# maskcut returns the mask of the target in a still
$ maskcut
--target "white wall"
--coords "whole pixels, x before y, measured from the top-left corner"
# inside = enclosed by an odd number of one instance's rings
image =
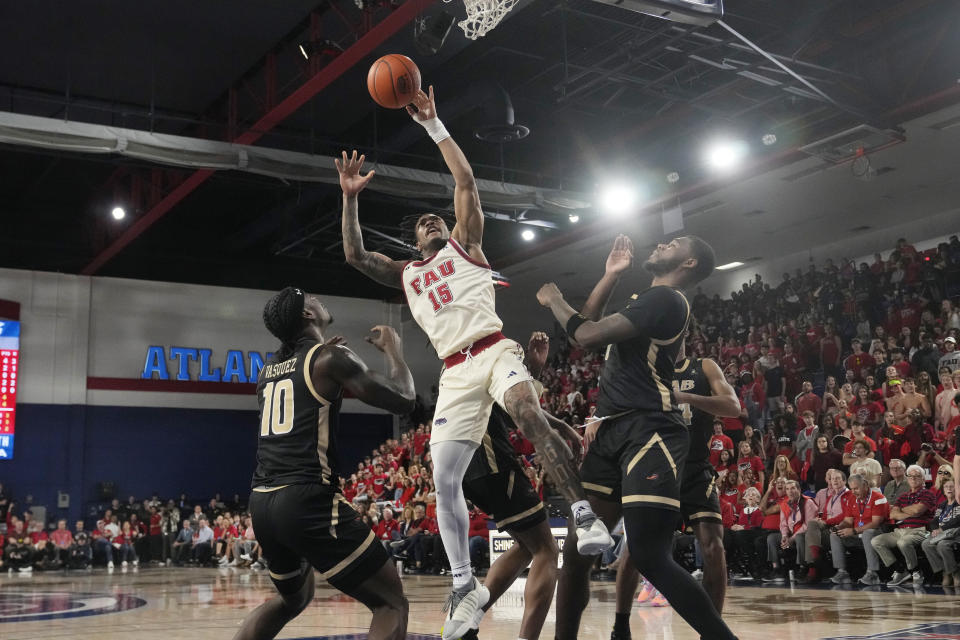
[[[27,403],[239,409],[255,409],[257,401],[253,395],[87,390],[87,377],[140,379],[149,346],[174,346],[212,349],[212,367],[222,367],[228,350],[258,351],[264,355],[278,344],[262,325],[262,307],[273,292],[265,291],[0,269],[0,298],[21,303],[21,384],[18,390],[18,402]],[[405,355],[418,383],[418,393],[429,399],[429,387],[438,377],[439,363],[433,350],[422,345],[425,338],[412,323],[401,323],[400,306],[379,301],[325,296],[321,298],[335,316],[330,333],[344,335],[349,345],[371,368],[385,371],[383,355],[362,339],[375,324],[389,324],[400,331],[405,343]],[[375,411],[349,399],[343,409],[349,412]],[[177,374],[176,360],[167,360],[172,380]],[[190,366],[191,378],[195,380],[199,366],[195,361]],[[413,328],[418,334],[405,336]]]
[[[822,245],[780,257],[762,261],[727,272],[717,272],[703,283],[703,291],[709,295],[717,293],[726,298],[734,291],[740,289],[742,284],[753,279],[756,274],[760,274],[763,281],[775,286],[781,282],[783,273],[788,272],[792,275],[797,267],[805,271],[810,263],[821,266],[828,257],[836,263],[843,257],[852,257],[859,261],[873,262],[873,254],[880,251],[886,259],[900,237],[905,238],[919,250],[935,247],[940,240],[945,241],[949,235],[960,232],[960,209],[954,209],[940,214],[916,220],[906,220],[900,225],[846,236],[832,243]],[[802,245],[802,239],[798,239],[798,245]]]

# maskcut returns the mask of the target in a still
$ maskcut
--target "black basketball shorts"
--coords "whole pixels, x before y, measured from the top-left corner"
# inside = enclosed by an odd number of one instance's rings
[[[501,466],[498,472],[463,482],[464,496],[487,514],[494,520],[498,529],[502,531],[523,531],[531,528],[546,520],[547,516],[544,506],[538,495],[518,464],[514,462],[508,466]]]
[[[270,575],[281,594],[292,594],[300,589],[311,566],[320,572],[322,578],[341,591],[348,593],[376,573],[388,559],[388,555],[369,526],[363,523],[356,512],[341,495],[333,493],[330,487],[318,484],[296,484],[278,488],[256,488],[251,494],[249,506],[256,537],[268,562]]]
[[[716,485],[716,472],[708,460],[693,462],[686,462],[681,478],[680,497],[682,518],[689,524],[700,522],[712,522],[722,524],[722,520],[718,489]]]
[[[599,428],[596,439],[590,445],[581,468],[581,481],[585,491],[607,500],[619,500],[624,508],[639,507],[654,507],[680,511],[680,481],[689,446],[689,433],[680,416],[658,412],[645,413],[635,412],[621,417],[607,420]]]

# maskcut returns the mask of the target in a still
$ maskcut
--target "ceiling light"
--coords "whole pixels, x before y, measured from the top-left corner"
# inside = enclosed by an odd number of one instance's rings
[[[118,206],[112,209],[111,213],[112,217],[116,220],[121,220],[125,217],[126,213],[123,208]]]
[[[747,144],[740,140],[724,140],[722,141],[717,141],[708,146],[706,151],[705,158],[706,164],[712,168],[721,171],[734,169],[746,157],[748,150]]]
[[[309,60],[309,55],[306,49],[302,43],[297,45],[301,53],[306,60]]]
[[[744,262],[735,261],[722,265],[716,267],[717,270],[727,270],[736,268],[744,265]]]
[[[527,241],[531,241],[535,238],[535,234],[533,230],[527,229],[522,231],[521,236],[523,240]]]
[[[680,178],[680,177],[678,172],[672,172],[667,175],[667,180],[670,184],[674,184],[678,182]]]
[[[777,138],[775,134],[771,133],[767,133],[762,138],[762,143],[766,146],[771,146],[777,142]]]
[[[636,189],[624,184],[609,184],[600,189],[600,204],[603,211],[615,215],[623,215],[632,211],[636,204],[638,195]]]
[[[571,214],[569,217],[569,221],[574,224],[578,222],[580,220],[579,216],[575,214]]]

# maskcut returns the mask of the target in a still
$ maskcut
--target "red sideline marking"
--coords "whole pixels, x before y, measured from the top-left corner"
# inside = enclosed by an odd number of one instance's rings
[[[213,381],[188,381],[127,378],[87,377],[87,389],[119,391],[135,391],[158,392],[243,395],[256,395],[256,383],[244,383]],[[344,389],[343,398],[354,398],[353,394]]]

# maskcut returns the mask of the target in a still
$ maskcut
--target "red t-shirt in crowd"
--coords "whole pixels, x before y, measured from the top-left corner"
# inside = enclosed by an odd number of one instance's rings
[[[865,434],[858,439],[856,436],[847,443],[844,448],[844,453],[849,454],[853,452],[854,445],[856,441],[861,439],[867,442],[872,452],[876,453],[877,449],[877,445],[875,441],[871,438]]]
[[[753,470],[754,478],[759,480],[761,472],[763,471],[764,467],[763,461],[757,456],[750,456],[746,458],[742,457],[737,461],[737,467],[741,472],[748,467]]]
[[[729,529],[737,520],[737,513],[734,505],[726,501],[720,501],[722,526],[726,529]]]
[[[151,514],[150,521],[150,525],[149,532],[151,536],[157,536],[162,534],[161,524],[162,522],[162,517],[159,513]]]
[[[807,411],[812,411],[815,417],[819,414],[822,406],[822,400],[819,396],[812,392],[810,392],[800,396],[796,399],[797,417],[802,417],[803,413]]]
[[[733,441],[727,436],[722,434],[720,435],[712,435],[708,443],[708,447],[710,451],[710,461],[713,466],[719,463],[720,452],[724,449],[733,449]]]
[[[851,407],[858,421],[863,425],[875,424],[879,422],[885,412],[885,408],[881,403],[873,401],[862,405],[856,404]]]
[[[719,493],[721,494],[719,496],[721,502],[727,502],[736,507],[739,503],[741,496],[739,489],[727,489]]]
[[[393,519],[389,520],[381,519],[374,529],[375,533],[379,539],[388,541],[392,539],[392,533],[399,528],[399,520]]]
[[[475,509],[469,513],[469,537],[479,536],[487,539],[489,535],[488,521],[489,519],[487,515],[478,509]]]
[[[881,491],[877,488],[873,488],[868,496],[865,500],[861,500],[854,495],[844,503],[844,517],[853,519],[853,527],[861,527],[871,522],[873,516],[880,515],[885,521],[889,514],[889,503]]]
[[[864,377],[863,370],[874,367],[876,363],[874,358],[870,355],[863,352],[859,354],[852,354],[844,360],[844,367],[846,371],[853,371],[855,381],[863,382]]]
[[[910,377],[911,371],[911,365],[905,360],[900,361],[900,362],[892,364],[892,365],[897,371],[899,375],[903,378]]]

